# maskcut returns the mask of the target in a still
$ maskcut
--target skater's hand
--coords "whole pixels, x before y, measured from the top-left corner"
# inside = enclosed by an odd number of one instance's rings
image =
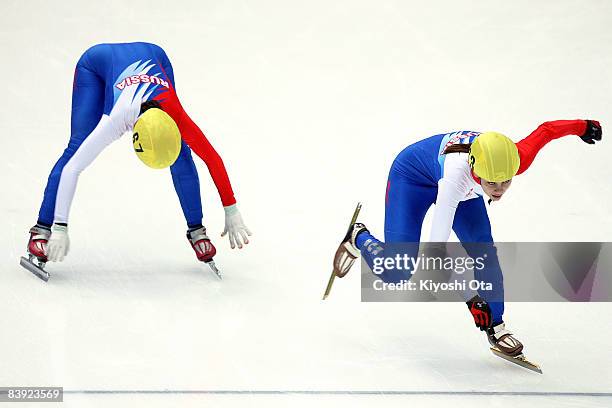
[[[595,141],[602,141],[602,129],[600,123],[597,121],[591,120],[587,120],[587,126],[584,134],[580,136],[582,140],[586,143],[591,144],[595,144]]]
[[[231,248],[234,249],[235,247],[242,248],[243,244],[249,244],[248,236],[253,235],[245,225],[236,204],[230,206],[224,207],[225,213],[225,227],[223,232],[220,236],[224,237],[228,233]]]
[[[480,297],[481,296],[476,295],[466,303],[471,314],[474,320],[476,326],[482,331],[486,330],[487,328],[491,327],[492,323],[492,313],[490,307],[486,301]]]
[[[51,231],[51,236],[48,242],[47,249],[47,256],[49,261],[61,262],[68,253],[70,244],[68,235],[67,226],[63,225],[53,224]]]

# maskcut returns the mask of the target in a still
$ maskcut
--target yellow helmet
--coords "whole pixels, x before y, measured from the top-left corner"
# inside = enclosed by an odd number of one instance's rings
[[[160,109],[156,108],[152,108],[145,111],[139,118],[134,125],[133,141],[133,147],[136,154],[143,163],[151,168],[158,169],[166,168],[175,162],[181,150],[181,136],[177,125],[174,121],[167,113]]]
[[[485,132],[477,136],[471,146],[469,154],[469,165],[477,176],[488,181],[499,182],[509,180],[517,173],[520,165],[520,159],[516,145],[512,140],[502,134],[494,132]]]

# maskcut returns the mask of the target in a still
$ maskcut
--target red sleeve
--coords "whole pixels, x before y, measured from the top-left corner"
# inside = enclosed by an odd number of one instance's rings
[[[207,139],[201,130],[191,119],[183,109],[173,89],[163,93],[154,98],[159,99],[163,109],[167,113],[174,119],[178,126],[182,138],[187,144],[206,164],[220,196],[223,206],[227,206],[235,204],[236,202],[229,178],[222,159]]]
[[[582,135],[585,133],[587,124],[586,120],[557,120],[543,123],[527,137],[516,143],[520,159],[520,166],[517,174],[521,174],[529,168],[538,152],[548,143],[553,140],[568,135]]]

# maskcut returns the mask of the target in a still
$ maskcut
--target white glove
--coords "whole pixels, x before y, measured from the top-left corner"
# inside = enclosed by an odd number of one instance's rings
[[[242,241],[245,245],[249,243],[248,236],[253,235],[245,225],[236,204],[230,206],[224,207],[225,215],[225,227],[223,232],[221,235],[222,237],[228,234],[231,248],[234,249],[235,247],[242,248],[243,246]]]
[[[52,225],[51,232],[51,236],[48,242],[47,249],[47,256],[49,261],[61,262],[68,253],[70,244],[68,235],[67,226],[55,224]]]

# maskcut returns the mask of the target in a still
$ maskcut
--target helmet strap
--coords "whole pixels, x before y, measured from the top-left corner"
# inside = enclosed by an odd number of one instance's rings
[[[470,172],[473,179],[476,183],[480,185],[481,183],[481,179],[474,173],[473,169],[470,169]]]

